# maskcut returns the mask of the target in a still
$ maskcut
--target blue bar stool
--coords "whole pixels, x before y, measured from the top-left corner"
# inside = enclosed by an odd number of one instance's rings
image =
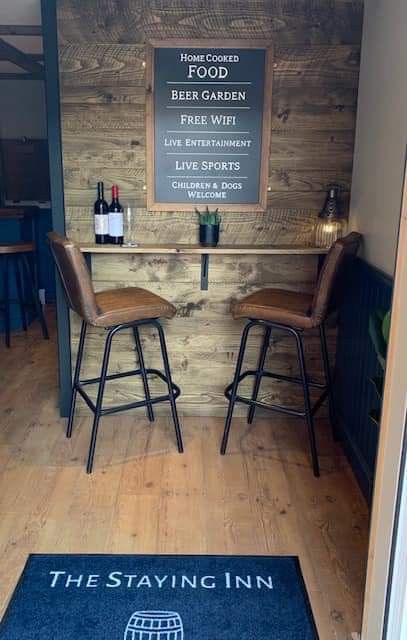
[[[0,304],[0,311],[4,314],[5,336],[5,343],[8,348],[11,346],[11,330],[10,313],[12,304],[17,303],[20,310],[22,325],[25,332],[27,329],[27,324],[26,309],[30,308],[35,310],[35,314],[39,321],[44,339],[48,339],[49,335],[41,303],[35,286],[32,268],[30,261],[34,253],[34,244],[31,242],[19,242],[17,243],[0,244],[0,264],[2,268],[3,280],[3,298]],[[16,301],[10,298],[10,280],[11,272],[14,272],[14,276],[16,285],[17,297]],[[28,285],[31,297],[31,301],[26,300],[24,290],[25,290],[24,283]]]

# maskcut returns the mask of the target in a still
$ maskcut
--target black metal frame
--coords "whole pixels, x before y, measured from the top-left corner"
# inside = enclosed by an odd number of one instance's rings
[[[179,453],[183,453],[183,440],[176,405],[176,400],[181,392],[179,387],[172,380],[165,339],[164,331],[158,319],[153,318],[124,323],[109,328],[106,338],[100,377],[80,381],[80,373],[87,330],[87,323],[83,320],[79,340],[78,351],[72,388],[70,410],[66,436],[70,438],[72,433],[77,394],[78,392],[94,414],[86,471],[92,473],[99,423],[101,416],[141,407],[146,407],[150,422],[154,421],[153,405],[162,402],[169,401],[176,434],[177,445]],[[140,368],[121,373],[108,374],[109,359],[113,337],[118,332],[128,328],[132,329]],[[106,381],[132,376],[137,375],[142,376],[145,400],[103,408],[103,395]],[[139,331],[140,326],[152,325],[157,329],[164,366],[164,374],[158,370],[145,367]],[[152,398],[150,392],[148,378],[149,374],[157,376],[167,384],[168,394]],[[96,405],[83,388],[84,386],[99,383]]]
[[[311,452],[313,471],[315,476],[319,477],[320,473],[313,418],[315,414],[328,397],[331,422],[335,438],[336,437],[332,385],[325,330],[322,323],[319,328],[324,369],[325,383],[314,382],[308,379],[302,339],[303,331],[288,325],[262,320],[250,319],[243,331],[233,382],[226,387],[225,396],[229,399],[229,404],[221,446],[221,454],[225,455],[227,446],[235,403],[240,402],[249,405],[248,418],[248,424],[252,423],[255,416],[255,412],[257,407],[274,411],[287,415],[301,417],[305,419],[307,426]],[[273,328],[286,331],[295,338],[300,371],[300,377],[294,377],[270,372],[263,370]],[[304,397],[304,411],[275,404],[266,404],[257,400],[261,382],[263,377],[289,382],[302,385]],[[256,326],[264,327],[265,333],[256,370],[249,370],[241,373],[248,336],[251,329]],[[237,394],[239,383],[248,376],[254,376],[254,384],[251,398],[246,398]],[[323,392],[313,406],[311,406],[310,395],[310,388],[319,389]]]
[[[19,305],[23,329],[27,332],[27,322],[25,309],[34,307],[36,315],[40,323],[42,332],[44,339],[49,339],[48,331],[41,303],[38,297],[38,291],[35,284],[35,276],[33,276],[29,261],[28,253],[22,253],[3,254],[0,256],[3,269],[3,299],[0,304],[0,312],[4,312],[5,322],[5,343],[8,348],[11,346],[10,305],[16,301],[10,299],[10,290],[9,286],[10,278],[10,264],[14,265],[14,274],[16,283],[17,297],[17,304]],[[24,298],[24,276],[30,290],[32,302],[27,302]]]
[[[201,279],[200,286],[201,290],[208,290],[208,283],[209,261],[209,254],[201,254]]]
[[[50,183],[52,210],[52,222],[53,230],[65,236],[65,223],[62,156],[60,102],[57,33],[56,0],[41,0],[43,41],[47,114],[47,131],[49,155]],[[56,270],[56,299],[59,377],[59,402],[60,414],[64,417],[69,415],[69,411],[72,380],[69,308],[66,302],[62,284]]]

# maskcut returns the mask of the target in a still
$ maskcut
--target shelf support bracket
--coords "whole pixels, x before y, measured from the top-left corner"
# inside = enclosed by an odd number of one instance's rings
[[[82,255],[84,255],[85,261],[89,270],[91,276],[92,278],[92,253],[90,252],[86,252]]]
[[[201,290],[208,290],[208,282],[209,260],[209,254],[202,254],[201,257]]]

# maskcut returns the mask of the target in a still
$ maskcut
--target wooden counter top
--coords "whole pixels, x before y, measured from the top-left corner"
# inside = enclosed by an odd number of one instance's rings
[[[237,254],[252,255],[315,255],[321,257],[327,253],[328,249],[313,246],[295,245],[219,245],[215,247],[204,247],[200,245],[176,244],[142,244],[132,247],[107,244],[103,245],[92,243],[80,243],[81,251],[85,254],[88,265],[91,269],[91,258],[93,254],[142,254],[201,255],[201,290],[208,290],[209,255],[233,255]]]
[[[38,209],[35,207],[26,207],[28,208],[20,207],[4,207],[0,209],[0,220],[13,220],[33,217],[38,213]]]
[[[154,245],[150,244],[140,245],[132,247],[113,245],[108,244],[104,245],[87,243],[80,243],[80,248],[83,253],[87,253],[118,254],[122,253],[131,254],[148,254],[152,253],[163,254],[229,255],[238,254],[273,255],[325,255],[329,249],[312,246],[294,245],[219,245],[215,247],[204,247],[199,245],[169,244],[168,245],[160,244]]]

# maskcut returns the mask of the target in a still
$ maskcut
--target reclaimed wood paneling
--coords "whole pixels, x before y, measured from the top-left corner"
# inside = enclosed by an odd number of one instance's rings
[[[59,8],[59,37],[61,43],[142,43],[149,39],[170,37],[179,38],[225,37],[242,38],[274,38],[284,45],[341,44],[360,44],[363,14],[362,3],[357,0],[280,0],[185,0],[103,0],[61,0]]]
[[[274,46],[272,136],[269,169],[268,211],[252,213],[232,212],[224,213],[221,230],[224,244],[310,244],[317,214],[323,204],[327,184],[334,181],[341,185],[343,205],[347,207],[350,193],[363,5],[362,0],[178,0],[58,0],[58,24],[63,152],[67,233],[82,242],[93,242],[92,207],[97,180],[119,183],[123,201],[137,205],[136,236],[143,243],[197,242],[198,227],[195,213],[147,212],[145,182],[146,151],[144,66],[145,46],[151,38],[202,38],[270,39]],[[166,325],[175,378],[184,391],[179,405],[185,413],[224,414],[223,388],[232,375],[242,324],[231,319],[228,312],[231,300],[263,286],[278,286],[311,291],[315,281],[316,261],[313,256],[218,256],[211,259],[209,291],[199,291],[200,256],[94,256],[93,275],[97,289],[137,283],[165,295],[177,305],[178,317]],[[276,337],[271,354],[276,369],[294,369],[295,355],[289,340]],[[119,336],[111,366],[132,366],[134,356],[129,337]],[[96,375],[99,364],[102,332],[91,332],[86,367]],[[125,398],[141,391],[134,381],[126,380],[108,388],[109,400]],[[293,395],[283,383],[264,385],[264,397],[301,401],[296,390]],[[311,373],[320,374],[318,344],[312,334],[307,342]],[[144,337],[148,361],[157,364],[157,340],[147,333]],[[248,361],[254,363],[257,337],[248,349]],[[73,346],[77,340],[77,321],[73,320]]]
[[[225,244],[286,244],[311,244],[313,224],[315,220],[315,213],[305,209],[283,208],[271,208],[266,213],[258,212],[254,214],[240,213],[229,213],[221,223],[221,231]],[[158,212],[153,215],[144,208],[138,208],[135,229],[136,237],[146,243],[157,243],[157,239],[161,238],[164,243],[175,243],[179,242],[190,243],[196,242],[198,237],[198,221],[195,212],[188,213]],[[71,237],[84,242],[94,242],[94,237],[92,222],[92,216],[89,207],[73,207],[66,207],[67,221],[67,232]]]

